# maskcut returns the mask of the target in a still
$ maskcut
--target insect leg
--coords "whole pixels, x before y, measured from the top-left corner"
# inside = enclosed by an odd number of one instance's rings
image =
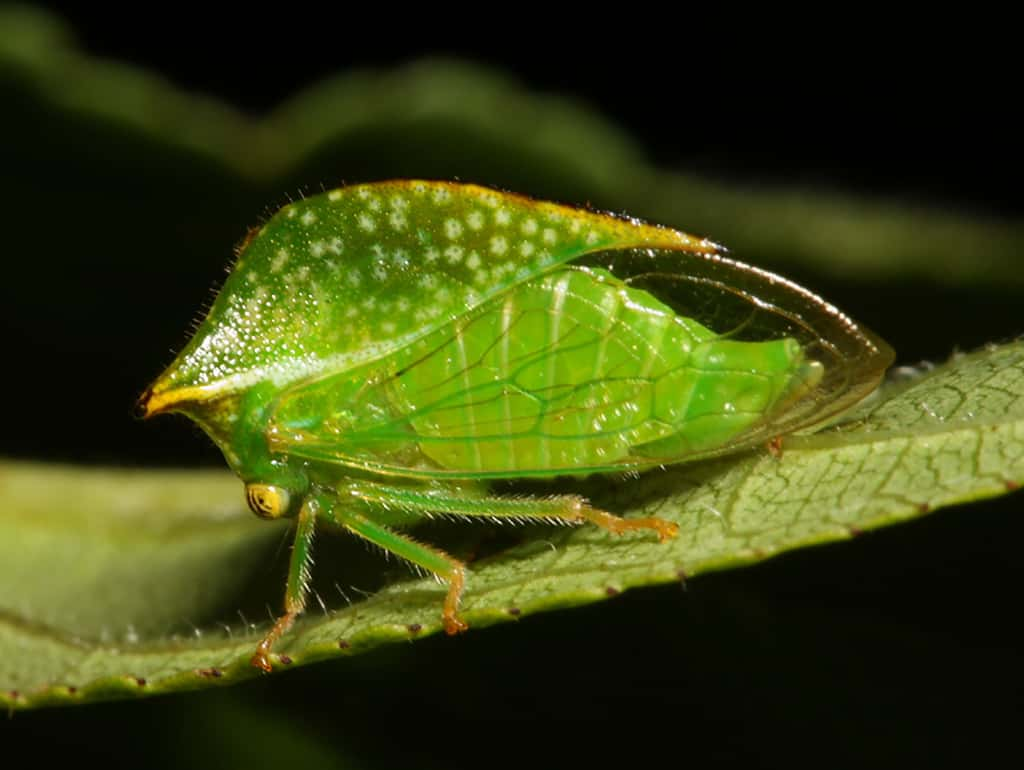
[[[444,489],[428,490],[391,487],[366,481],[356,481],[346,485],[343,491],[368,503],[406,510],[413,513],[436,514],[497,519],[528,520],[567,524],[591,523],[616,535],[635,530],[654,530],[662,543],[678,534],[678,525],[655,517],[626,519],[590,506],[586,499],[576,495],[567,495],[542,498],[510,498],[446,494]]]
[[[309,587],[312,545],[317,517],[320,515],[321,507],[315,498],[310,497],[305,500],[298,514],[296,532],[291,554],[284,603],[285,614],[281,616],[259,644],[251,660],[252,665],[267,672],[273,671],[268,655],[273,645],[293,624],[297,616],[304,611]]]
[[[328,516],[329,521],[408,561],[422,567],[448,583],[449,588],[444,604],[442,619],[446,633],[451,635],[466,630],[467,624],[458,617],[458,607],[465,584],[465,568],[464,564],[440,550],[398,533],[353,510],[336,506]]]

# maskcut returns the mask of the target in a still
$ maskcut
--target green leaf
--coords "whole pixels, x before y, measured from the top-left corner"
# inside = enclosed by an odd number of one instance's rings
[[[763,450],[713,462],[678,466],[619,484],[595,477],[584,485],[596,503],[616,512],[661,516],[681,525],[680,537],[666,545],[641,536],[612,538],[593,528],[559,530],[473,564],[463,615],[475,627],[512,620],[535,612],[597,601],[632,587],[661,583],[755,561],[800,546],[831,541],[958,503],[1007,493],[1024,481],[1024,343],[1019,342],[958,357],[933,371],[893,384],[839,425],[815,434],[786,437],[780,459]],[[226,474],[104,471],[11,464],[0,470],[0,575],[4,605],[0,614],[0,702],[14,708],[150,694],[232,682],[259,675],[247,662],[260,635],[253,630],[207,628],[190,637],[164,638],[159,630],[182,613],[194,616],[234,593],[283,531],[242,511],[240,484]],[[283,668],[364,651],[379,645],[438,632],[443,589],[429,580],[405,579],[347,607],[309,613],[279,647]]]
[[[956,345],[963,327],[1007,307],[1014,326],[990,326],[979,339],[1018,332],[1022,223],[793,188],[742,189],[650,165],[632,139],[581,105],[529,91],[500,73],[454,61],[423,61],[396,70],[346,73],[309,88],[265,116],[252,118],[212,98],[186,92],[156,75],[82,53],[65,27],[39,10],[0,8],[0,101],[5,106],[0,202],[6,214],[5,251],[23,274],[3,284],[8,359],[36,376],[4,382],[17,389],[4,423],[5,451],[51,458],[89,457],[146,460],[145,444],[180,441],[179,458],[195,458],[207,444],[176,422],[133,427],[127,417],[132,400],[162,365],[237,239],[288,190],[397,176],[459,177],[535,195],[613,209],[713,236],[753,263],[814,268],[849,293],[839,304],[859,319],[876,306],[906,308],[898,323],[875,324],[908,358],[918,356],[894,337],[917,325],[944,351]],[[285,531],[244,511],[239,482],[226,473],[140,472],[4,463],[0,472],[0,702],[14,708],[141,695],[229,682],[255,675],[244,662],[258,636],[250,622],[277,608],[283,587],[280,552],[287,550]],[[643,509],[680,519],[685,534],[667,547],[638,538],[612,542],[591,531],[522,534],[525,543],[476,562],[466,605],[475,625],[605,597],[609,592],[758,559],[797,545],[840,538],[871,526],[1014,488],[1021,481],[1019,343],[955,361],[954,366],[891,390],[842,427],[811,437],[789,437],[780,462],[762,453],[652,474],[619,487],[595,478],[583,489],[612,510]],[[341,586],[389,587],[345,609],[328,596],[329,618],[314,610],[280,649],[297,663],[358,652],[390,639],[405,639],[435,631],[442,591],[430,583],[367,577],[388,567],[357,548],[333,566],[326,536],[317,545],[319,574],[336,566]],[[943,283],[954,294],[905,300],[894,279],[926,292]],[[785,625],[811,628],[821,616],[789,607]],[[959,651],[913,629],[913,648]],[[967,511],[958,532],[985,542]],[[841,620],[859,641],[861,615],[847,612]],[[708,628],[714,649],[728,628]],[[972,564],[983,563],[990,551],[978,546]],[[480,647],[488,660],[509,648]],[[964,556],[947,536],[948,558]],[[815,668],[801,666],[797,675],[813,680]],[[437,686],[456,691],[447,672]]]

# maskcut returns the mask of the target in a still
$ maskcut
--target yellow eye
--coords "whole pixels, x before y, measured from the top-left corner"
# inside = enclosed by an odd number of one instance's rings
[[[254,483],[246,485],[246,495],[249,506],[254,513],[263,518],[272,519],[279,518],[288,512],[290,501],[290,496],[287,490],[272,485]]]

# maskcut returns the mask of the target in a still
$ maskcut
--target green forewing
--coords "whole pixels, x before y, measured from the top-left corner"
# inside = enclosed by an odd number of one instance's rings
[[[814,385],[820,370],[805,361],[801,347],[791,338],[754,343],[725,339],[691,319],[680,316],[649,293],[630,287],[603,269],[563,268],[510,290],[477,309],[368,366],[335,374],[288,390],[273,413],[271,432],[277,449],[306,457],[404,473],[517,476],[599,471],[673,461],[729,446],[793,397]]]

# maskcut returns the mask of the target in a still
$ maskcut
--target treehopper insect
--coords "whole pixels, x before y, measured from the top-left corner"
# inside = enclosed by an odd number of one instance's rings
[[[441,619],[449,635],[467,628],[459,613],[467,568],[445,552],[410,538],[403,530],[432,515],[595,525],[615,534],[649,530],[663,541],[676,535],[677,524],[656,518],[620,518],[572,495],[513,499],[488,492],[494,480],[626,473],[743,450],[831,418],[873,391],[893,356],[888,346],[814,294],[777,275],[731,260],[715,243],[671,229],[473,186],[445,182],[397,181],[343,188],[287,205],[250,236],[211,309],[185,348],[140,399],[140,413],[184,412],[209,434],[244,483],[249,506],[260,517],[297,519],[282,615],[258,645],[251,663],[271,671],[271,649],[305,608],[314,532],[318,524],[348,531],[425,569],[447,584]]]

